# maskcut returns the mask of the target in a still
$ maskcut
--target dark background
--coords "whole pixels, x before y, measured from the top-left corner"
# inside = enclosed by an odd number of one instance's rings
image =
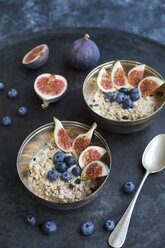
[[[165,27],[164,29],[165,21],[165,0],[145,0],[141,1],[135,0],[103,0],[101,1],[95,0],[41,0],[0,0],[0,41],[6,41],[12,38],[33,32],[37,32],[41,30],[51,29],[55,29],[59,27],[100,27],[113,28],[127,31],[157,40],[162,43],[165,43]]]

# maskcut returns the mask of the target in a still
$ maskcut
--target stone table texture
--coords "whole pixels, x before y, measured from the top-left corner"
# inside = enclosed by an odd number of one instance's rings
[[[91,1],[83,0],[27,0],[0,0],[0,41],[4,42],[12,38],[33,32],[50,29],[54,29],[61,27],[102,27],[111,28],[128,31],[137,34],[151,38],[165,44],[165,1],[163,0],[145,0],[141,1],[135,0],[89,0]]]

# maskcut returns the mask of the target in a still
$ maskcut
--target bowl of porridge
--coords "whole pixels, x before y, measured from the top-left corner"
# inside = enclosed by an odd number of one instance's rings
[[[105,69],[107,74],[112,78],[112,73],[114,65],[117,61],[113,61],[102,64],[94,69],[89,73],[85,79],[83,86],[83,96],[92,117],[92,118],[96,120],[98,124],[108,131],[118,133],[124,134],[136,132],[141,130],[150,125],[157,115],[160,112],[164,105],[164,96],[165,92],[164,87],[161,87],[152,94],[146,97],[140,97],[135,100],[137,101],[132,101],[132,107],[128,108],[123,105],[115,100],[110,101],[109,99],[106,99],[106,93],[101,90],[98,85],[98,78],[100,70],[103,68]],[[144,64],[145,68],[143,73],[143,78],[157,78],[158,81],[164,82],[162,76],[156,71],[150,67]],[[138,62],[125,60],[120,60],[120,63],[124,69],[126,77],[128,77],[128,74],[131,69],[143,64]],[[117,100],[117,94],[120,93],[120,89],[114,89],[114,93]],[[127,88],[130,91],[133,87],[128,84]],[[125,101],[129,101],[128,99]],[[128,98],[128,96],[125,97]]]
[[[107,151],[100,159],[101,163],[106,164],[108,171],[107,175],[103,177],[95,178],[91,180],[80,180],[82,176],[72,175],[73,167],[79,167],[78,161],[67,169],[67,171],[72,177],[68,182],[61,179],[62,178],[60,172],[58,179],[54,181],[49,180],[48,176],[48,172],[55,169],[54,155],[61,151],[57,145],[54,138],[54,123],[49,123],[40,127],[32,132],[23,142],[18,153],[17,160],[17,171],[20,178],[27,190],[31,192],[33,196],[46,206],[62,210],[66,210],[78,208],[87,204],[98,196],[105,184],[109,176],[111,165],[111,154],[108,145],[101,135],[96,131],[94,131],[91,141],[89,146],[93,147],[97,146]],[[72,121],[63,121],[61,122],[72,142],[78,135],[87,133],[90,129],[87,125]],[[66,152],[66,157],[73,156],[72,152]]]

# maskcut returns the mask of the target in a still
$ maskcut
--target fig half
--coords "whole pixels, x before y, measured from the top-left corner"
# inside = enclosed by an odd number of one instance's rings
[[[67,80],[62,76],[58,75],[54,75],[46,73],[37,77],[34,83],[34,89],[37,94],[42,100],[43,101],[42,108],[47,108],[50,103],[56,102],[60,100],[66,92],[67,88]]]
[[[82,171],[81,176],[81,180],[90,180],[95,178],[104,177],[102,176],[107,176],[109,172],[109,170],[106,164],[101,161],[96,161],[98,160],[94,161],[93,161],[86,166],[84,168]]]
[[[89,131],[83,134],[78,135],[73,142],[72,147],[72,151],[75,157],[78,158],[83,151],[89,144],[92,138],[93,133],[97,126],[97,125],[98,124],[94,123]]]
[[[49,49],[47,45],[45,44],[41,44],[43,45],[40,45],[34,48],[25,55],[22,61],[23,64],[27,67],[31,69],[37,69],[44,65],[47,62],[49,54]]]
[[[153,76],[149,76],[140,81],[138,88],[140,93],[142,97],[146,97],[149,96],[157,90],[164,82],[159,78]]]
[[[113,84],[110,76],[107,72],[104,67],[102,68],[101,69],[98,75],[97,82],[98,86],[101,90],[102,91],[106,93],[112,91],[114,91],[114,86]]]
[[[90,146],[86,148],[81,154],[79,158],[79,165],[82,169],[88,164],[93,161],[101,159],[102,156],[107,152],[103,147],[95,146]]]
[[[119,89],[124,87],[128,87],[128,80],[126,76],[126,74],[123,67],[120,62],[121,61],[117,61],[114,65],[112,70],[111,77],[113,83],[116,88]]]
[[[66,152],[70,152],[72,151],[71,146],[71,141],[68,135],[61,122],[55,117],[53,117],[54,123],[55,121],[54,136],[55,142],[58,147],[63,151]]]
[[[145,68],[145,64],[141,64],[143,65],[139,65],[132,68],[128,73],[128,81],[129,85],[130,85],[135,88],[137,88],[139,83],[143,78]]]

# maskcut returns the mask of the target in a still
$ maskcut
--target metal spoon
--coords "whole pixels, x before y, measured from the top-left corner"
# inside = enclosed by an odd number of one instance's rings
[[[135,195],[127,209],[122,217],[111,234],[108,240],[108,244],[112,247],[117,248],[119,248],[124,244],[128,230],[129,225],[132,213],[137,199],[141,189],[146,179],[150,173],[155,173],[160,171],[164,169],[165,167],[165,134],[160,134],[153,138],[147,146],[143,154],[142,159],[142,163],[144,167],[146,170],[146,172],[139,186]]]

